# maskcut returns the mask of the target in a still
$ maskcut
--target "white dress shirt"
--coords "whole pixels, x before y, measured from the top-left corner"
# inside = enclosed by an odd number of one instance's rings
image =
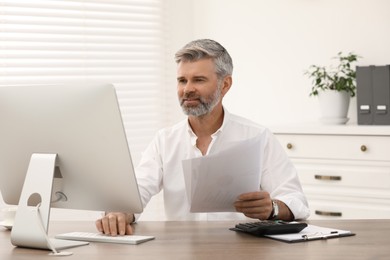
[[[248,219],[241,213],[234,212],[226,213],[191,213],[186,193],[182,164],[182,160],[203,156],[201,152],[196,145],[197,138],[190,127],[187,118],[174,126],[160,130],[144,153],[136,170],[137,179],[142,200],[145,207],[152,197],[163,190],[166,220],[241,220]],[[259,190],[264,190],[269,192],[272,199],[276,199],[282,201],[290,208],[296,219],[306,219],[309,215],[308,204],[299,181],[296,170],[283,149],[271,132],[266,128],[244,118],[231,114],[224,108],[224,120],[222,126],[212,136],[212,140],[208,148],[207,154],[214,154],[224,149],[231,143],[252,138],[260,135],[262,144],[262,166],[261,179]]]

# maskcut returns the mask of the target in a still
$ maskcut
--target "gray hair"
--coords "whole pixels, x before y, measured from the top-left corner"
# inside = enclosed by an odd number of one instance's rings
[[[228,52],[222,45],[215,41],[208,39],[200,39],[191,42],[187,44],[175,54],[175,60],[177,64],[183,61],[195,61],[206,58],[212,58],[215,64],[216,72],[220,79],[228,75],[232,75],[233,70],[233,66],[232,59]]]

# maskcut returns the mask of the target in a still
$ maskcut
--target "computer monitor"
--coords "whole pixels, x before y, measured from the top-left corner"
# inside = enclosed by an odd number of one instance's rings
[[[5,203],[19,205],[11,235],[13,245],[49,249],[36,219],[38,215],[47,235],[51,207],[74,209],[104,211],[117,211],[141,213],[143,209],[134,172],[130,153],[114,86],[110,84],[75,84],[71,85],[50,85],[4,86],[0,87],[0,189]],[[63,248],[72,246],[60,245],[56,248]]]

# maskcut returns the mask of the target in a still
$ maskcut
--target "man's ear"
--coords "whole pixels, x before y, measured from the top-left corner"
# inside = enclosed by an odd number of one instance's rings
[[[230,75],[228,75],[224,77],[222,85],[222,89],[221,91],[223,97],[230,89],[232,85],[232,76]]]

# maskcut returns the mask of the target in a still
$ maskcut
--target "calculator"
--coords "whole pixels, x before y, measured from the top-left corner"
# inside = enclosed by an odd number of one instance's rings
[[[268,235],[283,234],[294,233],[298,233],[306,227],[307,227],[307,223],[295,222],[289,222],[277,220],[265,220],[261,221],[251,222],[237,224],[234,228],[231,228],[231,230],[236,231],[248,233],[252,235],[259,236]]]

